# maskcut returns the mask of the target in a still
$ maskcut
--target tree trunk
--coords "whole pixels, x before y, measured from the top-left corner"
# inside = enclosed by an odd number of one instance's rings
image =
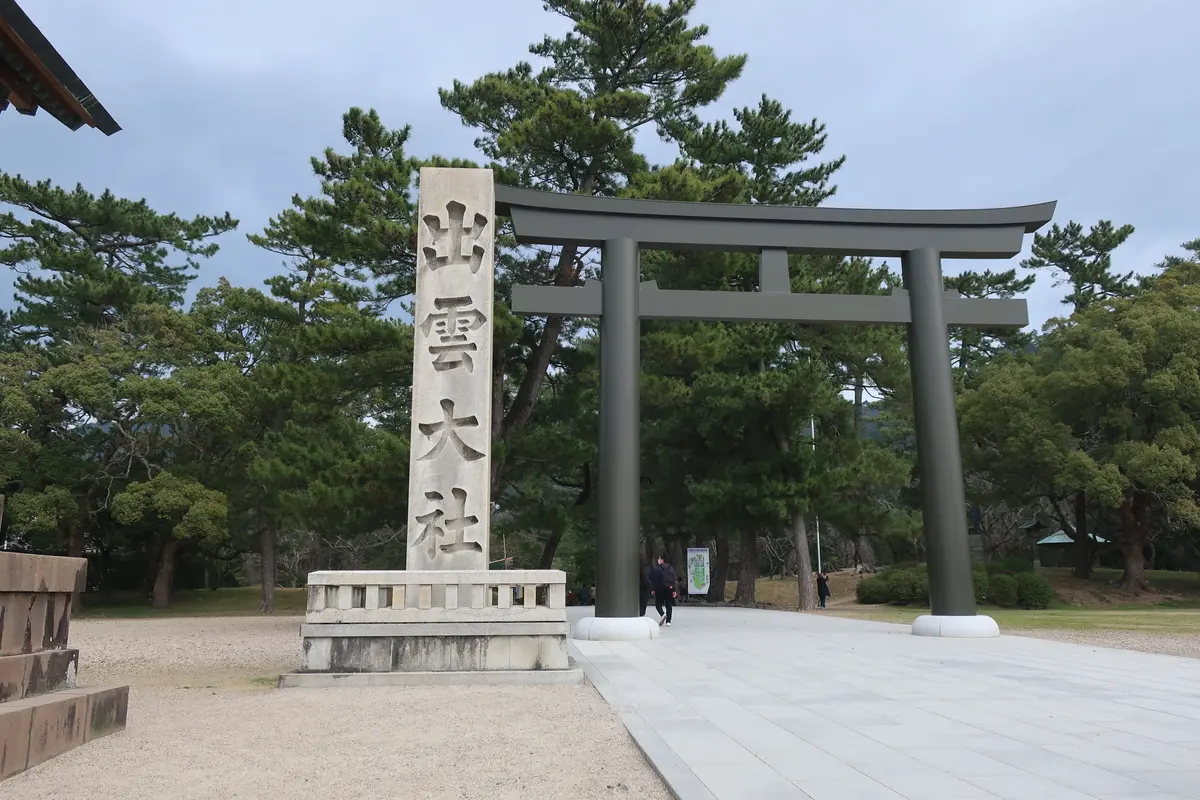
[[[493,437],[503,438],[513,431],[526,425],[531,418],[562,330],[566,321],[564,317],[548,316],[545,321],[539,338],[530,353],[523,379],[517,390],[507,414],[494,416],[502,422],[493,424]],[[580,269],[576,263],[577,245],[568,245],[561,249],[552,286],[574,287],[578,281]],[[502,483],[505,464],[504,458],[495,453],[492,460],[491,487],[493,497],[497,497]],[[590,195],[595,184],[595,177],[589,175],[582,184],[579,194]],[[493,393],[497,392],[494,381]]]
[[[793,510],[791,519],[792,529],[797,555],[798,609],[802,611],[810,611],[815,609],[816,603],[814,592],[815,585],[809,548],[809,539],[804,514],[799,510]]]
[[[530,353],[524,374],[507,414],[500,413],[503,409],[503,370],[506,363],[500,365],[500,375],[493,375],[493,441],[501,440],[511,431],[524,426],[531,418],[562,330],[566,321],[564,317],[548,316],[545,320],[540,337]],[[579,250],[575,244],[561,247],[552,286],[574,287],[580,279],[581,266],[575,261]],[[493,498],[497,498],[502,484],[505,462],[501,451],[493,455],[491,471],[491,489]],[[594,160],[587,164],[577,194],[592,196],[599,178],[593,171],[595,164]]]
[[[6,495],[2,492],[0,492],[0,531],[4,530],[3,529],[3,525],[4,515],[6,500]]]
[[[677,576],[681,576],[685,574],[686,568],[686,541],[681,538],[677,538],[672,542],[670,552],[672,565],[675,569]]]
[[[723,534],[717,534],[715,538],[713,559],[710,565],[710,587],[708,598],[711,602],[722,603],[726,602],[726,587],[729,570],[729,544],[727,536]]]
[[[1094,540],[1089,534],[1087,515],[1087,496],[1085,490],[1079,489],[1073,497],[1075,524],[1072,552],[1073,558],[1073,576],[1078,579],[1091,580],[1095,546]]]
[[[563,537],[565,529],[562,526],[553,531],[543,544],[542,552],[538,564],[538,570],[548,570],[553,568],[553,562],[557,549]]]
[[[972,329],[964,327],[954,332],[960,336],[960,349],[958,361],[958,367],[961,373],[965,373],[969,364],[970,356],[970,346],[968,340],[969,333]]]
[[[160,542],[154,541],[149,541],[146,547],[146,571],[143,589],[147,595],[152,597],[159,568],[162,546]]]
[[[152,607],[156,609],[165,609],[169,607],[178,543],[174,536],[168,536],[162,544],[156,573],[153,586]]]
[[[323,547],[323,537],[318,531],[314,535],[314,541],[312,553],[312,571],[319,571],[323,569],[322,565],[324,556]]]
[[[1150,588],[1145,576],[1145,547],[1148,541],[1147,514],[1149,505],[1146,497],[1141,493],[1134,493],[1132,497],[1127,496],[1119,508],[1122,524],[1122,538],[1123,572],[1119,587],[1136,595]]]
[[[857,536],[856,536],[854,545],[856,565],[864,568],[864,570],[871,571],[875,570],[877,566],[877,560],[872,543],[865,526],[861,526]]]
[[[503,348],[496,348],[493,358],[492,393],[492,442],[501,442],[505,429],[504,402],[506,397],[505,386],[505,374],[508,361],[503,352]],[[491,463],[490,486],[491,498],[493,502],[499,502],[504,460],[502,452],[493,452]]]
[[[853,406],[855,438],[857,439],[861,438],[863,425],[863,409],[865,397],[865,378],[860,374],[855,376],[853,388]]]
[[[80,524],[73,521],[68,533],[67,548],[67,556],[74,558],[81,558],[85,557],[85,533]]]
[[[807,529],[802,510],[794,508],[791,513],[791,522],[793,538],[797,554],[797,572],[799,593],[799,606],[801,610],[810,610],[815,607],[812,597],[813,578],[808,543]],[[786,430],[776,417],[773,421],[776,443],[781,453],[788,454],[791,447]],[[856,383],[856,396],[861,402],[862,388],[862,381],[860,377]],[[742,578],[739,576],[738,595],[742,596]],[[757,577],[757,557],[753,561],[754,577]],[[856,407],[856,426],[859,425],[860,408]],[[752,604],[754,597],[754,592],[751,588],[749,598]],[[765,371],[765,365],[760,361],[760,371]],[[756,550],[756,539],[749,544]],[[741,570],[746,575],[747,567],[743,564]],[[744,553],[747,544],[743,539],[742,548]],[[812,432],[815,446],[815,424]]]
[[[276,560],[277,556],[276,546],[277,533],[273,525],[267,525],[260,531],[261,580],[260,578],[261,591],[259,613],[268,614],[273,614],[276,584],[277,566]]]
[[[1148,590],[1149,586],[1145,576],[1145,560],[1142,548],[1143,542],[1138,535],[1126,531],[1122,545],[1122,553],[1124,561],[1124,567],[1119,587],[1136,595]]]
[[[739,566],[736,591],[734,599],[734,604],[746,606],[754,606],[756,594],[756,581],[758,573],[757,529],[743,529],[740,534],[739,559]]]

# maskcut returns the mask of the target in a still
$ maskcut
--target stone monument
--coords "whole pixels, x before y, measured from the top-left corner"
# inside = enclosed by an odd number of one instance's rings
[[[87,559],[0,552],[0,780],[38,765],[77,746],[125,727],[128,701],[128,686],[103,686],[80,688],[75,685],[80,651],[67,647],[73,592],[84,587]]]
[[[407,563],[408,569],[485,570],[489,569],[493,286],[494,282],[494,186],[491,171],[427,167],[421,170],[415,307]]]
[[[301,671],[281,676],[280,686],[375,685],[488,682],[551,683],[582,681],[582,671],[570,665],[566,647],[565,573],[557,570],[490,570],[492,370],[495,203],[493,173],[486,169],[422,168],[420,175],[414,339],[410,466],[406,570],[312,572],[309,576]]]

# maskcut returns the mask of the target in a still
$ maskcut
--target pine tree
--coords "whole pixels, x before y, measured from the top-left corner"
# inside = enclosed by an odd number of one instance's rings
[[[94,415],[116,409],[118,387],[129,381],[127,370],[159,366],[124,353],[138,338],[144,308],[177,309],[201,260],[213,256],[219,249],[214,239],[238,225],[229,215],[188,218],[154,212],[146,202],[119,198],[107,191],[96,197],[80,186],[68,191],[47,181],[32,183],[20,177],[0,173],[0,204],[14,210],[0,213],[0,262],[16,270],[16,309],[4,318],[4,348],[33,367],[23,378],[37,412],[25,431],[38,450],[36,458],[8,479],[1,493],[9,496],[7,523],[31,534],[60,537],[67,555],[82,557],[87,533],[98,535],[111,499],[128,478],[132,441],[144,432],[125,431]]]
[[[1123,274],[1112,272],[1112,253],[1134,233],[1133,225],[1114,226],[1110,221],[1101,220],[1084,233],[1082,224],[1072,221],[1060,228],[1056,223],[1046,234],[1034,234],[1033,256],[1020,262],[1024,268],[1049,270],[1055,277],[1055,286],[1067,285],[1071,288],[1062,303],[1072,306],[1072,314],[1081,313],[1108,299],[1133,296],[1139,290],[1131,272]],[[1065,529],[1074,542],[1074,575],[1079,578],[1090,578],[1095,549],[1093,534],[1089,533],[1088,516],[1089,503],[1086,491],[1080,488],[1073,493],[1073,511],[1074,525],[1065,524]]]
[[[1023,268],[1048,270],[1054,275],[1056,287],[1066,284],[1071,288],[1062,303],[1072,306],[1072,312],[1079,312],[1104,299],[1129,296],[1136,291],[1136,284],[1133,280],[1134,273],[1114,273],[1112,269],[1112,253],[1134,233],[1134,225],[1115,227],[1110,221],[1101,220],[1084,233],[1082,224],[1072,221],[1061,227],[1056,224],[1045,234],[1034,234],[1033,255],[1020,263]]]
[[[80,186],[69,192],[46,181],[31,183],[19,177],[0,173],[0,203],[20,210],[24,219],[11,212],[0,214],[0,238],[8,241],[0,250],[0,263],[12,268],[19,274],[15,282],[17,307],[8,322],[22,341],[51,345],[81,328],[104,328],[116,323],[140,304],[154,303],[178,307],[201,259],[212,257],[219,247],[212,239],[237,227],[237,222],[227,214],[219,217],[198,216],[190,220],[153,211],[144,200],[134,201],[115,197],[110,191],[95,197]]]
[[[1032,344],[1034,338],[1030,332],[1010,329],[991,330],[974,327],[950,326],[951,346],[956,375],[961,386],[970,383],[982,366],[1002,354],[1022,352]],[[945,289],[957,291],[962,297],[972,299],[1001,298],[1013,298],[1026,292],[1033,286],[1036,279],[1033,275],[1018,277],[1016,269],[997,272],[986,270],[979,272],[968,270],[944,279]]]
[[[344,478],[365,465],[359,462],[366,441],[392,435],[388,429],[367,433],[368,418],[392,419],[407,408],[402,404],[411,383],[411,327],[379,316],[396,293],[410,294],[412,282],[413,209],[407,192],[414,164],[402,150],[409,130],[387,131],[375,113],[353,109],[344,116],[344,137],[356,150],[347,157],[327,148],[323,159],[312,159],[313,171],[321,178],[322,196],[293,199],[292,206],[270,220],[263,233],[247,236],[253,244],[284,257],[284,271],[266,281],[271,297],[226,286],[206,304],[210,316],[240,309],[254,324],[254,347],[263,355],[254,366],[256,445],[246,467],[255,488],[239,494],[243,522],[257,534],[262,571],[260,612],[273,610],[277,547],[281,531],[290,525],[321,525],[319,537],[336,532],[357,502],[355,483]],[[404,505],[395,505],[390,521],[402,526]],[[391,476],[406,483],[406,463]],[[367,284],[371,278],[382,279],[381,291]]]
[[[542,189],[591,195],[616,195],[648,167],[645,158],[637,152],[635,137],[643,128],[652,127],[664,138],[676,140],[700,127],[697,111],[717,100],[742,70],[746,56],[718,57],[709,46],[700,44],[708,29],[688,22],[696,0],[670,0],[666,5],[642,0],[547,0],[543,7],[571,22],[572,30],[561,38],[547,37],[529,48],[532,55],[550,62],[540,70],[523,61],[507,71],[489,74],[469,84],[457,81],[439,93],[443,107],[459,115],[464,124],[481,132],[475,143],[507,180]],[[505,413],[495,415],[492,491],[498,493],[505,465],[503,439],[530,422],[553,357],[564,334],[572,330],[562,318],[551,317],[543,321],[528,319],[516,353],[497,348],[495,367],[504,377]],[[580,281],[587,263],[575,246],[530,259],[502,258],[499,264],[521,272],[523,279],[571,287]],[[498,311],[505,301],[502,276]]]

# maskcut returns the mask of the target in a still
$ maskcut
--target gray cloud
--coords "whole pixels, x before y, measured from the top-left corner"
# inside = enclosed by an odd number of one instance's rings
[[[1139,228],[1117,259],[1121,269],[1144,269],[1200,233],[1194,199],[1200,176],[1194,145],[1200,102],[1191,86],[1200,64],[1192,33],[1200,27],[1200,6],[1188,0],[926,0],[801,3],[794,0],[701,0],[696,18],[712,26],[711,44],[721,53],[749,52],[747,72],[709,116],[714,118],[767,92],[803,118],[817,117],[829,125],[829,153],[847,153],[835,205],[891,207],[982,207],[1060,200],[1057,221],[1110,219]],[[68,132],[48,117],[0,116],[3,170],[148,200],[157,208],[186,214],[232,212],[243,226],[201,275],[203,285],[223,276],[253,286],[274,271],[273,257],[247,246],[241,233],[258,230],[297,193],[315,190],[307,158],[340,141],[340,115],[351,105],[377,108],[389,125],[413,124],[413,153],[471,154],[473,134],[438,106],[436,88],[510,66],[526,56],[529,42],[565,27],[535,0],[463,0],[433,4],[411,0],[344,0],[334,6],[310,0],[107,0],[24,0],[24,8],[126,130],[108,139],[91,130]],[[1039,322],[1058,311],[1060,293],[1043,277],[1031,298],[1031,315]],[[652,156],[666,161],[674,154],[649,134],[645,143]]]

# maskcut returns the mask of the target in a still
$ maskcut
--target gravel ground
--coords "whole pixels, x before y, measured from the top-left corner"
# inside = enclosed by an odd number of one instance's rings
[[[1102,631],[1090,631],[1047,629],[1043,630],[1012,630],[1007,632],[1017,635],[1111,648],[1122,649],[1195,658],[1200,658],[1200,636],[1192,634],[1172,634],[1114,630]]]
[[[80,649],[81,685],[118,681],[132,685],[127,731],[86,744],[3,783],[4,800],[143,800],[266,800],[367,797],[443,800],[551,798],[668,800],[668,793],[629,738],[618,717],[590,686],[273,689],[271,680],[299,663],[299,618],[212,618],[196,619],[80,621],[72,624],[71,643]]]

